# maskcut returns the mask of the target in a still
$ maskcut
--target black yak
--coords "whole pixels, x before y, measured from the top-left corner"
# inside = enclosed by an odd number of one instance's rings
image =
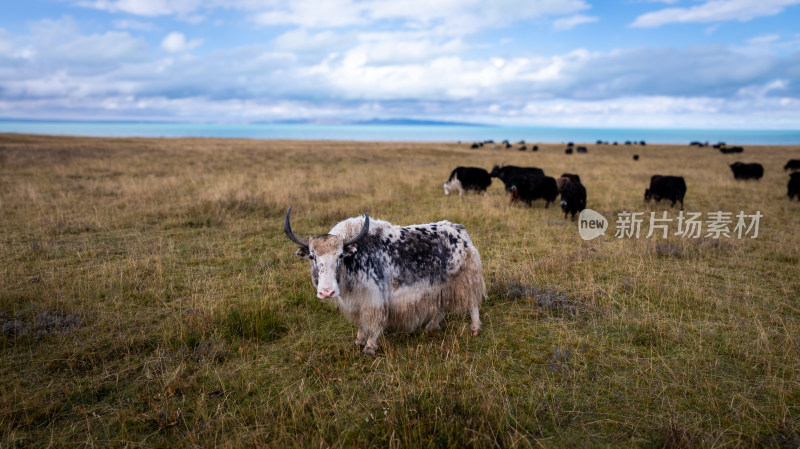
[[[658,202],[662,199],[666,199],[672,202],[670,207],[674,207],[676,202],[681,202],[681,210],[683,209],[684,199],[687,188],[683,177],[677,176],[671,176],[653,175],[651,178],[650,187],[645,190],[644,199],[648,202],[652,200]]]
[[[729,165],[732,171],[735,179],[740,179],[744,180],[753,179],[758,180],[763,177],[764,171],[763,166],[758,163],[752,163],[748,164],[737,161]]]

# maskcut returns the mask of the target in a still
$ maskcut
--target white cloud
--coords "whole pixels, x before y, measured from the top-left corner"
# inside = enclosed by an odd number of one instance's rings
[[[102,0],[96,0],[92,1],[84,1],[78,2],[78,5],[90,8],[112,12],[123,12],[136,15],[151,16],[156,16],[169,14],[175,12],[169,6],[166,1],[158,0],[120,0],[116,1]]]
[[[187,42],[185,37],[182,33],[176,32],[171,32],[162,40],[161,47],[166,51],[174,53],[191,51],[193,49],[201,45],[203,41],[202,39],[197,39]]]
[[[600,18],[596,17],[579,14],[557,19],[553,23],[553,29],[557,31],[564,31],[569,30],[575,27],[575,26],[587,23],[597,22]]]
[[[307,30],[301,28],[288,31],[276,37],[273,41],[275,48],[280,51],[293,52],[308,54],[329,53],[350,45],[355,40],[351,37],[338,34],[332,31],[324,31],[316,33],[311,33]]]
[[[336,33],[332,31],[323,31],[316,33],[301,28],[285,32],[274,39],[273,44],[277,51],[297,53],[300,59],[309,60],[315,63],[324,57],[334,55],[352,59],[363,59],[365,64],[400,64],[425,61],[437,56],[458,54],[467,50],[467,46],[460,37],[438,37],[422,31],[358,32]]]
[[[749,45],[764,45],[772,43],[778,40],[780,36],[776,34],[771,34],[769,35],[759,36],[752,38],[747,41]]]
[[[257,23],[264,25],[296,25],[306,28],[339,27],[366,24],[367,21],[363,14],[365,7],[351,0],[295,0],[287,3],[283,8],[271,8],[256,15],[254,19]]]
[[[414,33],[396,32],[394,33],[362,33],[358,35],[359,43],[345,53],[345,57],[363,59],[367,64],[382,65],[389,64],[393,65],[427,61],[438,56],[458,54],[467,48],[460,38],[445,40],[425,38],[424,33]]]
[[[141,31],[150,31],[154,29],[154,25],[152,23],[144,22],[133,20],[113,20],[113,26],[118,29],[125,29]]]
[[[251,3],[237,5],[241,8],[254,8],[259,12],[254,17],[255,22],[265,25],[294,25],[304,28],[323,28],[371,25],[387,21],[399,21],[402,27],[409,30],[426,30],[435,34],[457,36],[471,34],[486,28],[506,26],[510,23],[576,13],[591,8],[584,0],[507,0],[500,2],[489,2],[446,0],[433,1],[427,0],[411,0],[404,2],[389,2],[378,0],[357,1],[353,0],[293,0],[280,5],[259,8]]]
[[[747,97],[758,98],[767,96],[771,91],[778,90],[785,90],[789,87],[789,82],[785,80],[775,80],[762,85],[752,85],[741,88],[736,94],[740,97]]]
[[[163,51],[150,52],[146,42],[119,30],[88,34],[71,18],[34,23],[28,36],[15,36],[0,29],[0,87],[0,109],[7,115],[85,118],[105,117],[225,121],[285,119],[289,118],[362,119],[377,115],[384,117],[415,117],[476,122],[608,126],[659,124],[670,126],[736,122],[737,117],[757,117],[747,126],[756,127],[762,123],[800,126],[799,87],[800,53],[787,53],[788,45],[800,36],[758,35],[742,38],[741,47],[698,46],[679,49],[638,47],[608,51],[573,50],[547,56],[482,46],[471,36],[453,34],[433,9],[398,30],[394,18],[381,28],[329,30],[294,28],[263,44],[224,48],[192,55],[186,52],[202,43],[175,32],[163,39]],[[30,59],[10,58],[23,48],[30,48]],[[539,24],[550,24],[554,16],[539,16]],[[373,21],[371,9],[364,9],[361,15]],[[383,8],[384,17],[402,13]],[[499,41],[494,33],[486,40]]]
[[[102,10],[115,13],[120,12],[136,15],[151,17],[167,15],[189,16],[190,15],[203,7],[214,6],[214,2],[209,2],[201,0],[85,0],[76,2],[77,5],[94,9]]]
[[[576,13],[591,8],[584,0],[511,0],[484,2],[449,0],[445,1],[413,0],[406,2],[389,2],[374,0],[369,7],[371,17],[377,19],[399,19],[426,24],[430,24],[437,21],[448,22],[453,24],[478,28],[504,26],[512,22]],[[471,29],[466,29],[461,33],[470,33]]]
[[[25,50],[34,60],[47,65],[66,65],[77,71],[93,70],[98,67],[107,67],[125,63],[134,63],[146,59],[148,48],[147,43],[142,39],[133,37],[129,33],[120,31],[110,31],[100,34],[93,34],[89,35],[81,34],[77,22],[72,18],[68,16],[58,19],[45,19],[31,24],[31,34],[26,38],[33,44]]]
[[[19,101],[0,98],[0,113],[22,118],[42,118],[41,109],[47,109],[47,118],[76,119],[132,119],[226,122],[297,119],[340,120],[355,120],[377,116],[434,117],[438,119],[493,124],[520,125],[628,128],[733,129],[796,129],[800,119],[800,101],[794,98],[762,97],[736,97],[728,99],[709,97],[632,96],[598,101],[559,99],[530,100],[522,103],[492,102],[471,104],[457,103],[452,105],[436,103],[415,104],[412,110],[374,101],[348,103],[293,100],[243,99],[217,100],[202,96],[175,98],[156,96],[144,98],[124,95],[81,98],[74,96],[55,96],[44,99]]]
[[[747,40],[744,45],[731,47],[733,51],[753,57],[766,55],[789,54],[800,50],[800,36],[796,35],[783,40],[779,34],[769,34],[754,37]]]
[[[9,56],[14,52],[15,46],[13,43],[13,36],[4,29],[0,27],[0,56],[4,55]]]
[[[478,101],[491,98],[515,101],[530,98],[570,98],[596,101],[624,96],[649,95],[694,97],[699,96],[723,97],[734,95],[741,86],[764,82],[765,78],[782,70],[786,77],[791,77],[791,65],[778,66],[773,58],[763,56],[753,57],[729,51],[721,47],[693,47],[685,50],[637,48],[605,52],[591,52],[581,49],[546,58],[533,56],[508,58],[466,59],[458,55],[444,55],[405,61],[371,60],[366,51],[351,51],[341,55],[333,55],[313,67],[304,69],[305,74],[325,81],[329,95],[344,99],[366,99],[393,100],[414,99],[434,101]]]
[[[111,61],[123,63],[142,59],[146,57],[146,44],[142,40],[135,38],[124,32],[115,32],[111,31],[100,35],[79,36],[67,42],[60,43],[50,48],[47,53],[50,57],[77,62],[107,62]]]
[[[72,0],[74,5],[117,13],[121,12],[148,17],[174,15],[185,20],[196,20],[216,9],[232,9],[251,13],[255,22],[267,25],[294,25],[307,28],[340,27],[385,21],[399,20],[412,27],[442,26],[451,33],[470,33],[476,28],[493,27],[516,21],[571,14],[589,9],[590,5],[584,0],[507,0],[490,2],[474,0],[411,0],[404,2],[388,2],[381,0],[290,0],[286,1],[272,0]]]
[[[636,27],[658,27],[666,24],[698,22],[703,23],[736,20],[744,22],[759,17],[774,15],[780,13],[788,6],[800,3],[800,0],[711,0],[701,5],[685,8],[669,8],[641,15],[629,26]]]

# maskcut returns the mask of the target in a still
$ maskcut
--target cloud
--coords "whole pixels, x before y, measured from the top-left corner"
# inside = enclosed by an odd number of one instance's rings
[[[685,50],[640,48],[616,50],[608,52],[591,52],[581,49],[550,57],[531,57],[466,59],[458,55],[444,55],[405,61],[371,61],[365,52],[355,51],[329,57],[306,71],[328,82],[332,94],[347,99],[400,99],[415,98],[438,101],[478,98],[488,99],[565,98],[588,100],[599,100],[625,96],[647,95],[674,96],[703,96],[722,97],[732,95],[743,85],[763,82],[777,71],[776,59],[768,57],[753,57],[730,51],[720,46],[690,48]]]
[[[49,118],[74,119],[128,119],[226,122],[308,119],[339,121],[379,117],[411,117],[505,125],[527,125],[573,127],[586,127],[588,123],[596,127],[626,128],[639,127],[652,128],[717,129],[795,129],[800,117],[800,101],[794,98],[778,97],[736,97],[728,99],[709,97],[632,96],[598,101],[559,99],[532,100],[520,103],[492,102],[381,102],[372,100],[355,102],[259,99],[239,99],[215,100],[202,95],[176,98],[157,96],[142,98],[130,95],[88,97],[62,96],[24,101],[0,98],[0,116],[12,115],[21,118],[41,118],[41,109],[47,108]]]
[[[74,3],[79,6],[111,12],[113,13],[122,12],[130,14],[151,17],[167,15],[177,15],[183,17],[188,16],[205,6],[212,6],[214,3],[208,3],[201,0],[178,0],[174,1],[166,0],[87,0]]]
[[[569,30],[580,24],[597,22],[600,18],[584,15],[579,14],[557,19],[553,23],[553,29],[557,31],[564,31]]]
[[[467,34],[486,27],[503,27],[514,22],[534,20],[540,18],[572,14],[591,8],[584,0],[510,0],[490,2],[483,2],[448,0],[432,2],[428,0],[411,0],[407,2],[388,2],[373,0],[368,9],[370,18],[381,20],[403,20],[421,25],[429,25],[439,22],[444,24],[444,28],[455,34]]]
[[[161,47],[166,51],[174,53],[191,51],[193,49],[201,45],[203,41],[202,39],[197,39],[187,42],[185,37],[182,33],[176,32],[171,32],[162,40]]]
[[[361,33],[357,35],[358,43],[344,54],[345,59],[356,60],[363,60],[366,64],[379,65],[393,65],[427,61],[433,58],[446,55],[457,55],[468,48],[460,38],[446,39],[430,38],[425,33],[391,32],[381,32],[379,33]]]
[[[126,29],[140,31],[150,31],[154,29],[154,25],[152,23],[144,22],[133,20],[113,20],[113,26],[118,29]]]
[[[585,101],[600,101],[633,96],[726,97],[736,95],[744,86],[765,84],[775,79],[793,79],[800,64],[792,59],[747,56],[718,46],[689,48],[685,50],[636,48],[601,52],[578,50],[549,57],[534,56],[507,58],[465,59],[454,51],[460,44],[457,40],[434,42],[408,40],[399,43],[380,33],[376,35],[360,36],[352,48],[344,53],[333,53],[314,63],[290,53],[266,46],[253,46],[221,50],[198,56],[182,56],[117,65],[113,70],[82,68],[94,79],[75,78],[75,85],[85,81],[145,97],[159,96],[175,98],[203,95],[220,100],[270,98],[274,99],[350,101],[471,102],[493,101],[510,104],[531,99],[567,99]],[[37,75],[32,65],[30,74],[20,70],[18,77],[32,82],[49,76],[61,80],[57,85],[65,85],[74,77],[68,73],[50,70]]]
[[[192,53],[202,43],[175,31],[163,39],[163,51],[120,29],[96,33],[81,32],[78,22],[68,17],[35,22],[27,35],[14,35],[0,28],[0,115],[48,118],[136,118],[211,121],[281,120],[294,118],[359,119],[375,117],[409,117],[492,123],[595,126],[695,126],[732,123],[749,127],[800,126],[800,60],[800,47],[786,47],[800,37],[775,34],[751,35],[737,48],[719,45],[682,48],[623,48],[606,51],[592,51],[581,48],[550,55],[509,51],[503,54],[484,49],[478,39],[453,32],[451,27],[473,13],[447,23],[437,18],[441,13],[433,8],[397,29],[394,15],[403,13],[386,7],[380,10],[385,26],[349,29],[290,28],[269,42]],[[561,15],[537,16],[541,24],[582,15],[574,12]],[[379,10],[366,3],[360,16],[373,20]],[[28,59],[13,57],[28,48]],[[486,39],[495,43],[499,37],[493,34]]]
[[[436,30],[451,35],[471,34],[481,29],[506,26],[510,23],[573,14],[589,9],[590,5],[583,0],[506,0],[494,2],[446,0],[433,1],[425,0],[411,0],[404,2],[388,2],[381,0],[291,0],[287,1],[265,0],[81,0],[72,2],[78,6],[116,13],[120,12],[147,17],[174,15],[184,20],[197,21],[219,9],[246,11],[255,23],[268,26],[295,26],[306,29],[333,28],[382,24],[391,24],[395,28]]]
[[[10,56],[14,51],[15,47],[12,35],[2,28],[0,28],[0,56]]]
[[[255,15],[255,22],[264,25],[295,25],[306,28],[317,28],[340,27],[367,24],[367,19],[364,14],[366,7],[351,0],[295,0],[287,3],[283,8],[272,8]]]
[[[59,60],[86,63],[114,63],[131,62],[144,59],[147,55],[147,46],[145,42],[132,36],[125,32],[115,32],[111,31],[107,33],[84,36],[80,36],[65,42],[58,43],[46,50],[40,50],[39,54],[45,56],[51,60]]]
[[[157,0],[143,0],[139,1],[133,0],[121,0],[115,1],[99,0],[93,1],[83,1],[76,3],[79,6],[111,12],[123,12],[136,15],[151,16],[156,16],[170,14],[174,12],[165,1]]]
[[[712,0],[700,5],[687,8],[669,8],[641,15],[629,26],[642,28],[657,27],[672,23],[687,23],[696,22],[703,23],[736,20],[743,22],[759,17],[775,15],[780,13],[788,6],[800,3],[800,0]]]
[[[362,32],[337,33],[332,31],[310,32],[305,29],[294,29],[286,32],[276,37],[273,42],[274,48],[281,52],[291,52],[297,54],[299,59],[317,62],[331,55],[353,59],[360,59],[369,64],[398,64],[427,60],[437,56],[458,54],[467,50],[468,46],[459,38],[433,36],[429,33],[422,31]]]
[[[346,48],[352,45],[355,40],[353,36],[336,33],[332,31],[324,31],[316,33],[309,32],[307,29],[296,29],[290,30],[278,36],[273,40],[273,44],[277,51],[281,51],[315,55],[334,52],[342,48]]]
[[[110,31],[100,34],[81,35],[76,21],[68,15],[59,19],[44,19],[30,25],[31,34],[24,39],[31,43],[25,51],[35,63],[43,64],[51,70],[55,67],[66,68],[77,71],[103,69],[123,63],[132,63],[146,59],[148,55],[148,44],[142,39],[134,37],[128,33],[120,31]]]
[[[789,54],[800,51],[800,35],[796,35],[786,38],[782,38],[777,34],[770,34],[753,37],[747,40],[744,45],[731,47],[733,51],[750,56],[756,57],[760,55],[772,55]]]

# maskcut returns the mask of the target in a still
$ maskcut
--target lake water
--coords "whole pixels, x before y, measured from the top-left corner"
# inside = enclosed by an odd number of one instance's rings
[[[668,143],[687,144],[691,141],[725,142],[729,144],[800,145],[800,130],[711,130],[579,128],[478,126],[461,125],[351,124],[210,124],[109,122],[56,122],[0,120],[0,132],[59,135],[110,137],[204,137],[311,140],[396,141],[432,141],[467,142],[489,140],[501,141],[508,138],[512,143],[523,139],[528,142],[555,143],[571,141],[578,143],[593,143],[598,140],[622,143],[627,140],[655,143]]]

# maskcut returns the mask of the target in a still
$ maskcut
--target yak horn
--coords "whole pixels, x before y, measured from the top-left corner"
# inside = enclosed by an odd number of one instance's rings
[[[290,214],[292,207],[290,206],[287,211],[285,218],[284,231],[289,239],[295,243],[304,247],[308,247],[309,243],[308,239],[298,238],[293,232],[290,225]]]
[[[365,213],[365,218],[364,223],[361,230],[357,236],[350,240],[345,242],[343,245],[344,246],[355,244],[368,234],[369,226],[369,217],[368,213]]]

